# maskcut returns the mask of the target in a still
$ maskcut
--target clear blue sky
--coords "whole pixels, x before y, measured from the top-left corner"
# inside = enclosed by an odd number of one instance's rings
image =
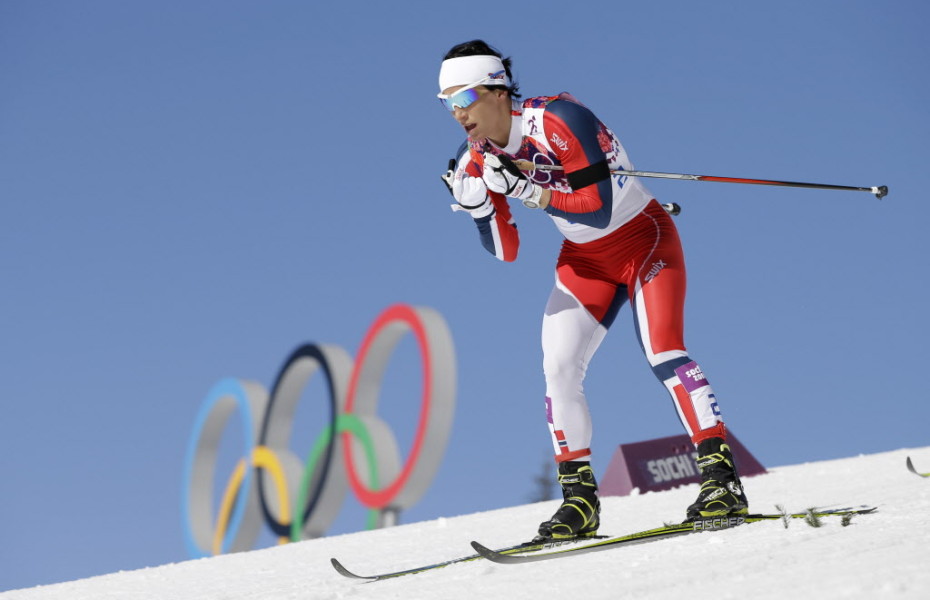
[[[184,452],[197,411],[213,383],[227,376],[269,384],[292,349],[309,340],[341,345],[354,355],[368,326],[385,307],[400,302],[435,307],[450,324],[459,357],[458,407],[445,462],[429,493],[401,519],[410,522],[524,503],[551,451],[544,417],[539,328],[560,239],[548,217],[514,206],[523,241],[516,264],[499,263],[482,249],[467,216],[449,211],[449,196],[438,179],[462,134],[434,98],[440,57],[455,43],[482,36],[512,57],[525,96],[571,91],[619,134],[639,169],[891,187],[881,203],[869,194],[691,182],[647,181],[661,201],[677,203],[690,276],[686,340],[714,386],[730,427],[763,464],[769,467],[928,444],[927,345],[927,178],[930,94],[926,2],[794,1],[771,3],[611,2],[455,3],[163,2],[0,1],[0,483],[0,591],[186,559],[179,502]],[[617,444],[681,433],[677,417],[637,347],[628,311],[623,312],[590,369],[587,391],[596,421],[595,466],[602,473]],[[400,382],[386,388],[380,412],[409,446],[418,386]],[[334,532],[358,530],[364,517],[353,499]],[[293,442],[304,449],[317,433],[313,423]],[[413,360],[413,345],[401,345],[397,370]],[[811,481],[811,501],[870,501],[866,498],[820,498]],[[753,497],[760,510],[781,500]]]

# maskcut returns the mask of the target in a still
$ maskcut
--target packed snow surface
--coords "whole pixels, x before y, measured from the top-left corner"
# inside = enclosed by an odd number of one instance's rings
[[[730,599],[930,598],[930,478],[919,478],[904,467],[909,455],[920,472],[930,471],[930,447],[769,469],[769,473],[744,480],[752,512],[774,512],[776,503],[796,512],[813,506],[867,504],[879,506],[878,513],[856,517],[848,528],[832,517],[819,529],[795,519],[787,529],[777,520],[711,533],[704,533],[561,559],[522,565],[497,565],[483,559],[382,582],[366,583],[343,578],[331,567],[329,557],[337,557],[351,570],[363,574],[397,570],[471,554],[469,541],[476,539],[491,547],[509,545],[527,539],[556,506],[555,501],[320,539],[239,554],[190,561],[0,594],[1,600],[262,599],[410,598],[475,599],[560,597],[662,599],[701,598]],[[601,533],[622,534],[681,520],[685,507],[696,497],[696,484],[664,492],[603,499]]]

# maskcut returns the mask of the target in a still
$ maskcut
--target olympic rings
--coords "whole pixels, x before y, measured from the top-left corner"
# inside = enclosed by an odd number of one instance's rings
[[[340,510],[350,485],[360,501],[369,508],[368,528],[378,527],[387,511],[396,512],[410,507],[422,497],[439,467],[451,427],[455,400],[455,358],[451,335],[441,315],[432,309],[399,304],[389,307],[377,319],[364,338],[357,363],[339,346],[304,344],[292,352],[277,375],[270,396],[260,383],[224,378],[211,389],[198,414],[187,449],[182,490],[182,511],[186,546],[192,558],[252,548],[264,521],[282,543],[323,535]],[[389,360],[401,338],[409,331],[415,336],[423,366],[421,407],[413,447],[403,463],[391,428],[376,415],[381,382]],[[329,421],[312,446],[303,463],[289,448],[294,415],[302,390],[319,370],[327,381]],[[239,412],[243,448],[241,457],[226,485],[216,519],[213,515],[213,486],[220,441],[232,413]]]
[[[533,182],[541,185],[546,184],[552,181],[555,171],[536,168],[540,166],[551,166],[555,164],[555,161],[549,156],[538,151],[532,158],[533,168],[529,175]]]

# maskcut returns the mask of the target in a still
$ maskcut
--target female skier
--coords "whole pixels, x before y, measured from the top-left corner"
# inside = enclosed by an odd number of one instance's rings
[[[556,266],[555,281],[542,322],[543,365],[546,387],[545,406],[564,503],[538,529],[538,539],[565,539],[596,535],[600,508],[591,461],[592,423],[582,385],[587,366],[624,302],[631,302],[636,332],[652,371],[671,395],[680,419],[698,452],[702,481],[697,500],[687,508],[685,519],[747,513],[749,508],[726,439],[726,430],[713,392],[699,365],[689,356],[682,336],[686,277],[682,247],[673,220],[637,178],[614,175],[610,170],[630,170],[634,168],[616,135],[587,108],[568,93],[522,99],[511,72],[511,60],[480,39],[454,46],[441,61],[438,97],[468,136],[443,178],[456,200],[453,209],[467,211],[475,220],[483,246],[502,261],[515,261],[520,240],[506,197],[521,201],[525,207],[547,213],[565,238]]]

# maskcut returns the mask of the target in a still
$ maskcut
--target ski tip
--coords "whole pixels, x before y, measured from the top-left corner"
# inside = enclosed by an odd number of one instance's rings
[[[906,465],[908,470],[918,476],[926,478],[930,477],[930,473],[922,473],[918,471],[914,466],[912,461],[909,455],[906,459]]]
[[[475,551],[482,557],[487,558],[496,554],[494,551],[488,548],[480,543],[476,541],[471,541],[470,544]]]
[[[489,548],[476,541],[472,541],[471,546],[478,554],[481,557],[492,562],[507,564],[518,562],[529,559],[526,557],[509,554],[502,554],[502,553]]]
[[[352,572],[347,569],[335,558],[331,558],[331,563],[335,570],[342,575],[348,578],[360,580],[371,580],[374,578],[358,575]]]

